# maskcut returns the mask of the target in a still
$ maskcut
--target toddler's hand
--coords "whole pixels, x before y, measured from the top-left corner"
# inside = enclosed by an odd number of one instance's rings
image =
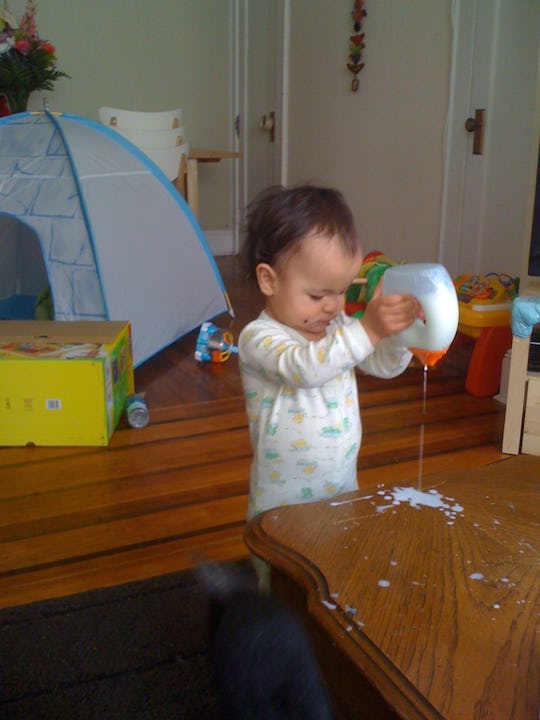
[[[414,296],[407,294],[398,294],[382,295],[380,282],[375,290],[362,318],[361,322],[372,344],[375,345],[385,337],[399,333],[411,325],[417,317],[424,319],[424,314],[420,303]]]

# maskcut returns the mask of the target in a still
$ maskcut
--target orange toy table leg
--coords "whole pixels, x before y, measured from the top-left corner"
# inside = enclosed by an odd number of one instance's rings
[[[512,344],[512,334],[510,325],[484,328],[475,345],[470,362],[466,382],[466,389],[470,394],[480,397],[494,396],[498,391],[500,385],[502,362],[505,354]]]

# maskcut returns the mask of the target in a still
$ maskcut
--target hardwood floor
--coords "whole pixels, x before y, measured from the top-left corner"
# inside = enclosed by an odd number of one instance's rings
[[[242,539],[251,455],[236,355],[223,365],[198,365],[193,358],[196,330],[136,369],[136,390],[146,392],[152,422],[146,428],[135,431],[122,422],[107,448],[0,448],[0,607],[12,606],[185,569],[202,557],[219,560],[236,559],[248,555]],[[359,460],[360,486],[369,488],[382,480],[396,484],[418,482],[420,476],[451,467],[467,469],[502,459],[501,445],[504,405],[490,398],[475,398],[465,392],[465,375],[471,347],[460,335],[444,359],[428,373],[426,413],[422,408],[422,368],[413,365],[399,378],[390,381],[361,376],[359,380],[364,436]],[[257,315],[262,305],[257,289],[245,281],[236,258],[225,257],[217,260],[236,312],[234,321],[224,316],[215,322],[222,327],[229,326],[236,338],[247,321]],[[423,458],[420,462],[420,439],[423,425]]]

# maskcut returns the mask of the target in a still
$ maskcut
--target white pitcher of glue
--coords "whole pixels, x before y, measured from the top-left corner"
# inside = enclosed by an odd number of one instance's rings
[[[432,366],[446,353],[457,331],[459,313],[457,295],[453,282],[444,266],[436,263],[413,263],[388,267],[382,278],[382,293],[386,295],[396,293],[414,295],[422,305],[425,321],[417,318],[411,326],[397,335],[425,366]]]

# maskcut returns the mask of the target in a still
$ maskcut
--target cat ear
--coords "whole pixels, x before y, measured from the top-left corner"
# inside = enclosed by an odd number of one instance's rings
[[[255,589],[254,580],[254,575],[250,564],[248,570],[244,571],[232,564],[226,563],[204,562],[196,565],[195,570],[196,575],[199,585],[205,594],[218,603],[225,602],[237,594],[242,593],[251,592]]]
[[[232,594],[234,588],[234,584],[232,574],[222,565],[206,562],[208,563],[198,564],[195,570],[198,581],[203,590],[211,597],[224,598]]]

